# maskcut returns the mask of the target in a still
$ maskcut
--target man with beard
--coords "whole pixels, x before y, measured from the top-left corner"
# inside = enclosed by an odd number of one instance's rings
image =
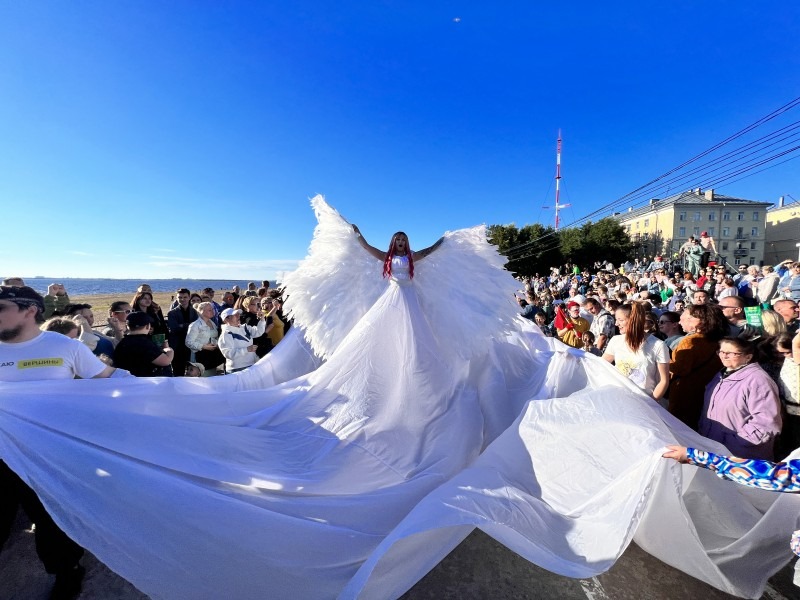
[[[51,331],[41,331],[39,326],[44,320],[45,303],[41,295],[31,288],[24,286],[0,286],[0,381],[15,382],[51,379],[100,378],[115,376],[129,376],[127,372],[103,364],[82,342]],[[78,563],[84,550],[68,537],[51,519],[34,491],[0,458],[0,550],[8,538],[20,505],[35,525],[36,545],[37,553],[47,572],[57,575],[51,598],[72,598],[80,592],[85,569]]]

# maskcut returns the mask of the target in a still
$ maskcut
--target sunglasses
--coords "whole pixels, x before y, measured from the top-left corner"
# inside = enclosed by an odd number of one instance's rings
[[[129,314],[133,311],[130,309],[125,309],[127,310],[122,310],[112,311],[114,315],[115,314]]]

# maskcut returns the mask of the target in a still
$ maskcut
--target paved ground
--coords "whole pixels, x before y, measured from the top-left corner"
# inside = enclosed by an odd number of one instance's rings
[[[579,580],[559,576],[536,567],[477,530],[402,598],[405,600],[458,600],[481,599],[504,600],[564,599],[589,600],[670,600],[685,599],[720,600],[733,598],[664,564],[632,544],[610,572],[591,579]],[[28,525],[20,514],[15,531],[0,557],[0,598],[4,600],[46,600],[53,580],[43,570],[36,557],[32,534],[26,529]],[[88,570],[80,600],[148,600],[145,596],[89,554],[81,561]],[[800,589],[792,585],[793,570],[790,565],[772,578],[762,600],[800,599]]]

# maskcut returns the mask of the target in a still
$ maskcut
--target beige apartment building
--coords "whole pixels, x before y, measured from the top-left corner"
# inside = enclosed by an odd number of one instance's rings
[[[777,205],[767,211],[765,262],[769,264],[776,264],[787,259],[800,260],[799,254],[800,250],[797,245],[800,241],[800,201],[796,200],[786,205],[784,197],[781,197]]]
[[[627,212],[615,213],[614,217],[623,225],[634,244],[634,258],[652,257],[656,255],[675,256],[683,243],[691,236],[698,238],[704,230],[714,239],[719,253],[729,265],[762,265],[765,259],[767,211],[772,203],[738,198],[716,194],[713,189],[703,190],[696,188],[664,199],[652,198],[647,206],[637,209],[629,208]]]

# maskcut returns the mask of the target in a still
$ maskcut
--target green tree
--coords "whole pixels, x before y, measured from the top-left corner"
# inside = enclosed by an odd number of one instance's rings
[[[559,265],[562,261],[557,238],[552,227],[546,227],[538,223],[526,225],[519,229],[513,224],[507,225],[492,225],[488,227],[488,238],[490,242],[498,246],[500,253],[508,257],[509,261],[505,266],[508,270],[517,275],[529,276],[538,273],[543,274],[549,271],[549,267]]]
[[[488,227],[488,240],[498,246],[500,253],[508,258],[507,269],[515,274],[527,276],[537,273],[546,274],[552,266],[561,265],[568,261],[578,264],[582,268],[590,267],[598,260],[609,260],[618,264],[630,257],[632,253],[632,244],[623,226],[611,217],[599,220],[595,223],[588,222],[579,227],[568,228],[555,232],[552,227],[546,227],[538,223],[517,228],[515,224],[505,225],[492,225]]]
[[[591,225],[587,235],[587,243],[591,250],[592,261],[597,260],[609,260],[617,265],[623,262],[632,255],[632,244],[624,227],[616,220],[608,216]]]
[[[583,228],[567,228],[561,229],[558,233],[558,238],[561,252],[565,261],[576,263],[581,266],[584,266],[587,253],[585,247],[585,237],[586,233]]]

